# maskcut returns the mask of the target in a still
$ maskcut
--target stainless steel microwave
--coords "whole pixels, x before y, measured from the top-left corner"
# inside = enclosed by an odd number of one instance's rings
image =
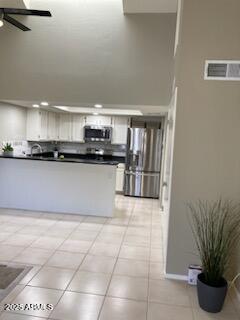
[[[85,142],[98,141],[107,142],[111,142],[112,136],[112,127],[100,126],[85,126],[84,129],[84,138]]]

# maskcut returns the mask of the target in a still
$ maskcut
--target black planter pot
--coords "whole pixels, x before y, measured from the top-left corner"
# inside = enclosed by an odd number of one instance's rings
[[[204,277],[205,278],[203,273],[202,273],[198,275],[197,285],[198,299],[200,307],[205,311],[212,313],[217,313],[221,311],[226,297],[228,286],[227,281],[223,278],[221,279],[221,283],[219,284],[220,285],[215,287],[207,285],[204,281]]]

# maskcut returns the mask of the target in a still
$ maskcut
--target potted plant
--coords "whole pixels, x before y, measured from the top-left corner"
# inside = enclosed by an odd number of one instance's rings
[[[197,286],[198,299],[200,307],[207,312],[216,313],[221,311],[227,294],[228,284],[224,277],[229,266],[231,256],[239,240],[240,234],[240,205],[229,201],[224,201],[220,199],[212,202],[208,201],[200,201],[195,204],[189,204],[190,214],[190,223],[202,264],[202,273],[198,275]]]
[[[2,149],[3,153],[3,155],[8,156],[13,156],[13,152],[14,150],[11,144],[12,143],[6,143],[3,147]]]

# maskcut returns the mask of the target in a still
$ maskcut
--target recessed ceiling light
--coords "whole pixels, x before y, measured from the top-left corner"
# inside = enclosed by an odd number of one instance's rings
[[[32,107],[37,108],[39,108],[39,105],[37,104],[33,104]]]
[[[47,102],[41,102],[41,105],[44,106],[49,106],[49,103]]]
[[[94,111],[93,115],[99,115],[99,113],[95,112]]]
[[[56,108],[61,110],[68,111],[69,107],[65,106],[53,106]]]
[[[104,107],[100,104],[95,104],[94,107],[97,108],[101,108]]]

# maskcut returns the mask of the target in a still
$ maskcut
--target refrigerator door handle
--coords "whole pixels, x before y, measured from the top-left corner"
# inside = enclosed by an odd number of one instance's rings
[[[161,173],[152,173],[140,172],[126,171],[125,174],[128,175],[139,176],[154,177],[160,174]]]

